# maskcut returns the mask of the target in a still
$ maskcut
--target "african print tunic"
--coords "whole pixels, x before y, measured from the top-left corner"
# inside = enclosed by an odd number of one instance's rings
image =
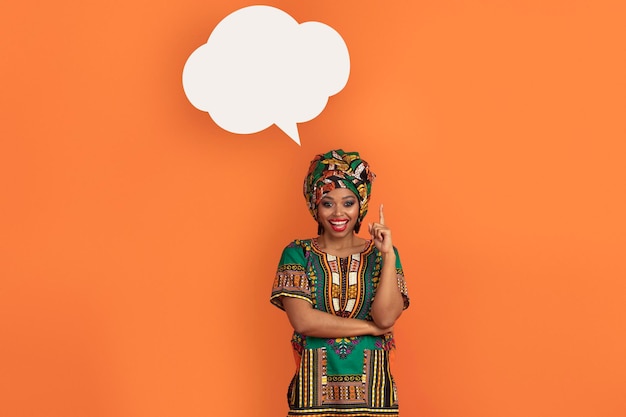
[[[393,335],[331,338],[316,338],[294,332],[292,341],[296,362],[296,372],[290,384],[287,395],[290,410],[288,416],[330,417],[335,416],[398,416],[398,407],[396,387],[390,369],[390,355],[395,348]],[[284,249],[278,268],[272,291],[271,302],[283,310],[282,297],[294,297],[308,301],[317,309],[342,317],[371,320],[370,310],[378,282],[382,265],[382,256],[371,240],[364,251],[342,259],[323,252],[317,245],[315,240],[295,240]],[[404,299],[404,308],[408,308],[409,302],[403,271],[396,248],[396,268],[398,284]]]

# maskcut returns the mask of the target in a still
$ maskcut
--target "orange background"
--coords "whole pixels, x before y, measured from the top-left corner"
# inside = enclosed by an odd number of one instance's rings
[[[405,417],[624,417],[626,413],[626,163],[626,6],[623,1],[271,1],[301,22],[317,19],[341,33],[351,53],[351,75],[347,85],[316,119],[300,125],[301,148],[274,126],[253,136],[226,133],[185,99],[181,81],[183,64],[221,19],[248,1],[117,1],[5,2],[0,9],[1,79],[0,118],[0,412],[1,416],[283,416],[286,412],[286,389],[293,370],[287,318],[267,301],[280,250],[295,237],[310,237],[316,229],[301,196],[301,182],[312,155],[334,148],[360,151],[379,176],[373,188],[373,208],[382,202],[405,268],[413,304],[396,326],[399,349],[395,364],[402,412]]]

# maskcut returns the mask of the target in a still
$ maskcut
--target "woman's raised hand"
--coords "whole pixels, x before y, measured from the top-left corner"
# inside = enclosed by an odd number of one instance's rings
[[[385,224],[383,209],[383,205],[381,203],[379,210],[379,223],[369,223],[369,232],[371,235],[375,246],[383,255],[393,253],[393,247],[391,235],[391,231]]]

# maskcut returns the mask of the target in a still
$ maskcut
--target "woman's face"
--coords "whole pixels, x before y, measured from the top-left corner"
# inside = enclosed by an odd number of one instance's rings
[[[359,213],[359,202],[355,194],[348,189],[342,188],[337,188],[324,195],[318,206],[318,222],[324,227],[324,233],[334,236],[339,237],[345,236],[351,234],[358,219]]]

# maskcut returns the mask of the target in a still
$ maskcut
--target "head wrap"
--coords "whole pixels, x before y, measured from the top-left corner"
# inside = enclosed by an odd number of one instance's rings
[[[318,155],[313,159],[304,182],[303,193],[312,216],[317,220],[317,213],[318,205],[325,194],[337,188],[347,188],[355,194],[359,201],[359,222],[361,222],[367,213],[372,181],[375,179],[375,174],[371,171],[368,163],[361,159],[358,152],[345,152],[340,149]]]

